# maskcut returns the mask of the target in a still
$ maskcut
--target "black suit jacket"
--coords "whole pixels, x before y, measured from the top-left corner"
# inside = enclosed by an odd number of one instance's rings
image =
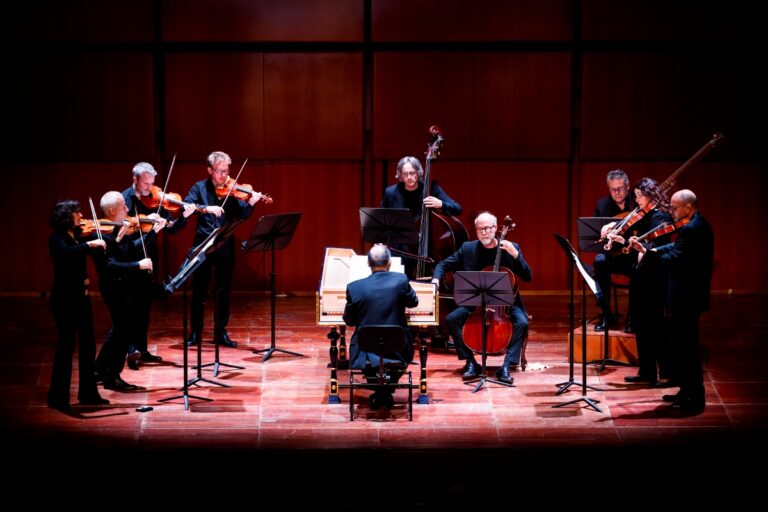
[[[713,263],[714,241],[713,231],[708,221],[697,212],[693,216],[688,224],[679,230],[676,241],[659,247],[654,251],[648,251],[645,256],[649,261],[660,262],[668,271],[668,304],[672,313],[683,311],[692,311],[701,312],[709,310],[710,300],[710,286]]]
[[[447,271],[479,271],[484,269],[479,268],[479,248],[482,247],[480,240],[465,242],[459,250],[438,264],[433,274],[433,278],[440,279]],[[510,254],[503,250],[501,252],[500,266],[509,268],[512,272],[524,281],[528,282],[532,280],[532,273],[520,250],[519,245],[513,242],[514,247],[519,251],[519,255],[518,259],[514,259]],[[519,293],[517,295],[515,304],[522,307],[522,302]]]
[[[377,271],[365,278],[349,283],[346,292],[346,303],[343,318],[347,325],[361,327],[368,325],[400,325],[406,330],[407,346],[403,352],[385,356],[385,362],[402,362],[409,365],[413,358],[412,338],[406,322],[405,308],[419,305],[415,290],[411,287],[406,275],[401,273]],[[360,351],[358,347],[357,338],[357,328],[350,342],[350,363],[352,369],[363,369],[367,360],[374,367],[378,366],[379,360],[376,354]]]
[[[596,204],[594,216],[599,217],[613,217],[621,213],[631,212],[636,206],[635,200],[632,193],[626,197],[625,206],[622,210],[618,206],[613,200],[611,196],[606,196],[598,200]]]
[[[381,206],[384,208],[407,208],[405,201],[405,190],[403,182],[385,188]],[[439,213],[453,216],[460,215],[463,211],[461,205],[449,197],[436,181],[432,181],[431,190],[431,195],[439,199],[443,202],[443,206],[439,209]],[[420,182],[417,191],[418,196],[423,196],[424,184]],[[417,211],[410,211],[415,218],[421,216],[421,207]]]

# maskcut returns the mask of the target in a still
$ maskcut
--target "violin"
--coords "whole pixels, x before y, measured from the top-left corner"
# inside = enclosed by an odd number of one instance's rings
[[[644,241],[651,241],[659,237],[673,232],[681,228],[690,222],[690,218],[684,218],[670,224],[669,222],[664,222],[660,225],[636,238],[638,242]],[[628,254],[631,246],[627,246],[622,249],[623,254]]]
[[[220,186],[216,186],[216,196],[221,199],[231,195],[240,200],[247,201],[253,195],[254,191],[252,186],[248,184],[238,184],[231,176]],[[262,201],[266,204],[271,204],[274,200],[269,196],[262,193]]]
[[[137,217],[127,217],[123,222],[111,221],[107,219],[101,219],[98,221],[99,229],[99,233],[104,234],[109,234],[113,232],[116,227],[121,228],[125,223],[129,225],[128,235],[131,235],[137,232],[140,225],[142,233],[147,233],[152,230],[158,221],[140,213],[137,221]],[[96,232],[96,222],[91,219],[82,219],[80,223],[81,235],[88,236]],[[173,222],[168,222],[169,227]]]
[[[162,207],[171,212],[176,212],[191,203],[187,203],[182,200],[180,195],[176,193],[164,193],[158,186],[152,185],[150,194],[146,196],[141,196],[140,200],[145,207],[153,209],[159,207],[162,203]],[[204,212],[204,207],[193,203],[196,211],[200,212]]]
[[[640,221],[645,215],[656,207],[655,203],[651,201],[646,204],[644,208],[637,207],[625,217],[623,221],[618,224],[607,233],[605,238],[608,240],[603,248],[607,251],[611,249],[614,236],[621,236],[633,225]]]

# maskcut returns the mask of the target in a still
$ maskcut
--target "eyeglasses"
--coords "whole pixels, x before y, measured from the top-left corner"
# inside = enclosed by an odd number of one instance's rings
[[[476,231],[481,232],[488,232],[492,231],[496,229],[496,226],[494,225],[491,226],[477,227],[476,226]]]
[[[212,173],[218,175],[227,175],[229,174],[229,170],[212,170]]]
[[[418,172],[412,171],[408,171],[410,172],[401,172],[401,176],[404,177],[413,177],[418,176]]]
[[[621,193],[625,191],[626,189],[625,185],[620,187],[609,187],[609,191],[612,193]]]

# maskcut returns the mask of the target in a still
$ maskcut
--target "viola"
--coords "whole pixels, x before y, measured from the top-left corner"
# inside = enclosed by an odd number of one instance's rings
[[[217,197],[221,199],[231,195],[240,200],[247,201],[254,193],[253,187],[248,184],[238,184],[231,176],[221,185],[215,187]],[[266,204],[271,204],[274,200],[269,196],[262,193],[262,201]]]
[[[162,207],[171,212],[176,212],[191,203],[187,203],[182,200],[180,195],[176,193],[164,193],[162,189],[154,185],[153,184],[149,195],[140,197],[140,200],[145,207],[153,209],[158,208],[162,203]],[[204,212],[204,207],[193,203],[196,211],[200,212]]]
[[[503,353],[511,340],[514,326],[509,316],[508,306],[486,306],[486,310],[481,312],[479,307],[468,319],[463,329],[463,336],[465,344],[476,353],[482,353],[482,336],[483,322],[486,326],[486,344],[485,351],[489,356]],[[484,268],[483,271],[506,272],[510,280],[514,296],[518,294],[518,285],[514,274],[509,268],[500,266],[501,254],[501,242],[504,241],[509,231],[514,230],[516,226],[508,215],[504,220],[504,224],[499,239],[494,265]]]
[[[681,228],[690,222],[690,218],[684,218],[673,223],[665,222],[651,230],[636,238],[638,242],[645,240],[646,241],[651,241],[659,237],[673,232]],[[622,250],[626,255],[630,250],[630,246],[626,246]]]

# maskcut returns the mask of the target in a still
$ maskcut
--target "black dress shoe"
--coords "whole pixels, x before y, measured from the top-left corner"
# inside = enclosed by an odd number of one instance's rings
[[[514,380],[512,376],[510,375],[508,366],[502,366],[495,372],[495,376],[499,381],[510,384],[513,384]]]
[[[128,360],[127,363],[128,368],[135,371],[139,370],[139,365],[137,360]]]
[[[224,332],[216,341],[219,345],[224,346],[231,348],[233,348],[237,347],[237,342],[236,342],[229,337],[228,333]]]
[[[198,344],[201,342],[202,336],[197,332],[192,332],[190,336],[186,341],[187,346],[193,346]]]
[[[675,381],[671,379],[667,379],[669,380],[662,381],[658,381],[652,384],[651,387],[656,388],[662,388],[679,387],[679,384]]]
[[[466,364],[463,370],[462,379],[465,380],[470,380],[475,378],[479,376],[481,369],[479,365],[473,360],[469,360]]]
[[[125,381],[119,376],[112,379],[106,379],[104,383],[104,388],[106,389],[120,391],[133,391],[138,389],[138,386],[130,384]]]
[[[705,408],[705,399],[695,399],[688,397],[684,397],[674,402],[670,407],[671,409],[687,413],[693,413],[697,414],[702,412]]]
[[[57,401],[53,401],[49,400],[48,403],[48,407],[62,412],[66,412],[70,410],[70,405],[68,402],[60,401],[62,402]]]
[[[149,352],[142,352],[140,358],[141,361],[146,362],[158,362],[162,361],[162,357],[152,354]]]
[[[666,394],[662,396],[662,400],[666,402],[676,402],[682,399],[683,397],[684,396],[679,393],[675,394]]]
[[[634,376],[626,376],[624,379],[625,382],[632,383],[648,383],[652,386],[657,383],[656,377],[649,377],[641,375],[636,375]]]
[[[79,399],[79,405],[107,405],[110,403],[109,400],[105,399],[98,395],[94,395],[96,396],[84,398]]]
[[[615,320],[612,316],[602,315],[599,318],[598,322],[593,329],[597,332],[601,332],[605,331],[606,327],[610,328],[611,326],[615,325]]]

